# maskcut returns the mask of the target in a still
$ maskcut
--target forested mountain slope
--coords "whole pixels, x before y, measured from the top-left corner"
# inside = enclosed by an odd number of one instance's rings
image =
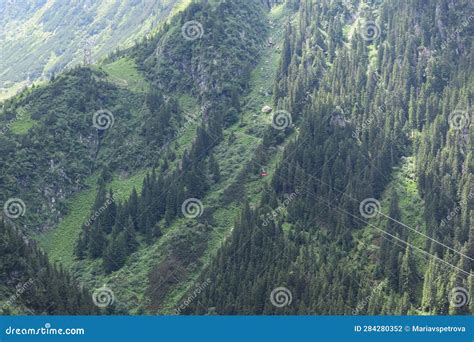
[[[102,59],[117,49],[131,46],[135,41],[156,30],[158,25],[164,21],[173,9],[177,9],[190,1],[160,0],[92,1],[88,0],[74,1],[50,0],[10,0],[0,2],[0,81],[1,97],[12,95],[23,86],[30,86],[36,79],[48,80],[52,75],[61,71],[65,68],[82,63],[84,59],[88,59],[90,63]]]
[[[93,303],[91,293],[85,289],[76,287],[75,283],[70,274],[61,267],[53,266],[49,263],[46,255],[32,242],[25,242],[22,235],[15,228],[5,223],[2,218],[0,222],[0,261],[1,277],[0,290],[2,299],[2,314],[59,314],[64,315],[85,314],[98,314],[99,310]]]
[[[438,0],[427,4],[412,0],[372,2],[205,0],[192,2],[150,38],[114,55],[102,65],[79,67],[58,76],[46,85],[25,91],[4,104],[1,117],[7,128],[0,138],[0,203],[16,198],[21,212],[6,215],[6,226],[15,225],[47,251],[56,265],[64,265],[78,283],[108,298],[103,313],[205,314],[472,314],[474,245],[472,124],[473,56],[472,37],[474,33],[471,2]],[[17,307],[18,311],[35,310],[31,305]]]
[[[287,30],[279,73],[275,85],[275,101],[288,110],[300,128],[300,135],[286,148],[268,194],[255,209],[244,209],[230,239],[204,276],[214,285],[206,288],[196,312],[205,313],[211,306],[216,313],[255,313],[334,314],[367,313],[371,314],[470,313],[468,300],[472,293],[473,228],[472,215],[472,127],[470,123],[473,79],[472,18],[466,16],[473,3],[437,1],[422,5],[415,1],[387,1],[379,6],[332,6],[324,2],[303,1],[297,6],[298,18]],[[389,193],[389,203],[384,209],[378,201],[391,178],[392,168],[400,163],[400,156],[412,154],[416,157],[418,190],[424,201],[424,226],[411,227],[404,223],[396,191]],[[286,287],[280,293],[284,308],[265,300],[271,291],[281,286]],[[376,231],[360,238],[359,229]],[[298,194],[286,205],[285,198],[294,193]]]

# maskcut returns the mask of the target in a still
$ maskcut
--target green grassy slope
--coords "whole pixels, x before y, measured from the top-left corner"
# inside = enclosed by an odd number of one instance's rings
[[[141,92],[146,91],[146,84],[144,80],[139,73],[133,60],[126,58],[122,58],[110,63],[105,65],[101,68],[108,74],[108,81],[113,83],[120,87],[124,87],[129,89],[135,92]]]
[[[68,205],[69,213],[64,217],[56,228],[36,237],[42,247],[49,255],[52,261],[57,261],[69,267],[73,264],[75,243],[79,235],[81,226],[90,214],[90,209],[94,201],[97,191],[97,180],[98,174],[90,177],[86,182],[88,189],[78,193],[68,200]],[[124,87],[134,92],[139,93],[146,91],[148,87],[147,83],[137,70],[132,59],[122,58],[112,63],[104,65],[100,68],[107,73],[107,80]],[[133,175],[125,177],[120,175],[115,175],[114,179],[108,186],[118,193],[118,200],[125,200],[130,194],[134,186],[139,192],[147,170],[142,170]],[[183,110],[188,111],[196,110],[196,101],[188,96],[180,95],[178,99]],[[187,143],[191,141],[190,137],[195,127],[191,125],[180,138],[180,142]]]
[[[386,189],[380,201],[380,207],[383,214],[388,215],[388,210],[390,206],[391,194],[395,189],[400,199],[399,204],[401,215],[401,222],[410,227],[418,231],[418,232],[405,228],[408,233],[410,243],[419,248],[424,249],[425,238],[420,234],[426,234],[426,228],[424,218],[424,203],[419,194],[415,170],[415,158],[412,156],[402,158],[400,166],[394,169],[392,179]],[[380,214],[375,217],[366,221],[370,224],[360,230],[354,231],[353,236],[358,242],[356,249],[359,255],[364,254],[372,254],[375,258],[378,253],[380,241],[384,237],[390,239],[390,237],[385,236],[379,229],[385,230],[387,219]],[[412,248],[413,252],[416,257],[418,265],[423,269],[425,264],[425,255]],[[373,268],[376,265],[372,263],[369,267]]]
[[[211,232],[205,252],[196,262],[197,267],[169,293],[162,308],[153,311],[170,313],[184,293],[192,286],[202,270],[216,252],[226,237],[230,234],[234,221],[240,210],[240,203],[222,206],[221,197],[227,187],[233,183],[241,170],[251,159],[256,148],[261,141],[263,131],[271,122],[271,114],[263,114],[260,109],[265,105],[272,105],[272,81],[276,73],[279,57],[279,48],[283,35],[283,5],[275,8],[268,16],[273,25],[270,35],[273,45],[267,45],[262,52],[260,61],[251,74],[250,91],[242,101],[242,120],[225,130],[223,142],[215,148],[215,156],[219,163],[222,181],[215,185],[203,200],[204,208],[213,208],[214,225],[215,229]],[[192,228],[194,223],[184,218],[175,220],[171,226],[163,231],[164,236],[151,246],[144,246],[131,256],[123,268],[109,275],[104,275],[99,261],[75,261],[73,254],[74,245],[95,198],[95,178],[90,178],[90,189],[77,194],[69,203],[70,211],[57,228],[38,238],[42,246],[49,254],[52,260],[59,261],[75,272],[85,284],[96,287],[106,284],[113,289],[118,304],[132,308],[132,313],[142,312],[147,303],[144,294],[144,287],[147,283],[149,270],[165,257],[168,246],[183,230]],[[107,72],[109,80],[120,86],[136,91],[143,91],[141,80],[131,60],[121,59],[101,68]],[[139,189],[146,170],[124,180],[117,178],[108,186],[121,191],[121,198],[130,193],[133,187]],[[254,203],[258,200],[263,186],[271,177],[263,178],[256,176],[250,178],[246,184],[248,198]],[[178,155],[191,145],[194,135],[195,125],[191,125],[174,141],[174,147]],[[194,100],[184,95],[178,95],[181,105],[185,110],[196,110]],[[280,154],[278,149],[265,169],[271,175]],[[232,144],[227,143],[231,134],[236,136]]]

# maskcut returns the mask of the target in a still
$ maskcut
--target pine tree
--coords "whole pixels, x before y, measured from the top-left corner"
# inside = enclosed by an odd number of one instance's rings
[[[213,181],[216,183],[218,183],[220,179],[220,171],[219,166],[216,160],[215,159],[213,154],[211,154],[209,158],[209,170],[212,176]]]
[[[413,304],[417,297],[415,290],[417,287],[417,276],[416,265],[414,260],[410,249],[411,247],[407,244],[406,250],[402,260],[402,263],[400,267],[400,292],[408,295],[408,301]]]
[[[113,234],[113,235],[109,242],[107,247],[104,252],[103,261],[103,266],[106,272],[110,273],[119,269],[125,264],[126,259],[128,250],[127,243],[127,235],[123,232]]]
[[[93,260],[102,256],[107,243],[106,237],[104,232],[102,228],[96,224],[91,227],[90,232],[89,245],[88,247],[89,255]]]

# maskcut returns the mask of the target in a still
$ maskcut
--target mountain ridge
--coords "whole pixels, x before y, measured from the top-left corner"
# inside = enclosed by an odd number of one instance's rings
[[[44,88],[30,90],[4,103],[3,115],[9,118],[27,105],[34,122],[25,136],[11,131],[2,137],[2,201],[13,196],[27,198],[28,215],[13,221],[27,228],[47,221],[46,235],[39,228],[34,234],[57,265],[64,264],[77,280],[88,288],[114,294],[114,302],[101,312],[121,314],[345,314],[411,314],[472,314],[474,239],[472,207],[472,126],[469,119],[473,85],[471,36],[474,29],[463,13],[472,6],[467,0],[454,4],[441,0],[423,7],[415,1],[343,4],[302,0],[285,2],[211,1],[194,1],[152,36],[130,48],[113,55],[101,65],[76,68],[55,78]],[[73,187],[65,177],[52,198],[28,195],[31,183],[41,189],[55,178],[53,171],[81,181]],[[113,114],[103,122],[106,128],[91,127],[92,114],[98,111]],[[74,147],[67,135],[78,137],[87,143],[81,153],[69,156]],[[15,146],[27,146],[28,152],[15,152]],[[70,160],[55,170],[56,160]],[[457,32],[457,39],[447,39],[449,32]],[[40,178],[31,165],[43,171]],[[460,31],[456,23],[468,22]],[[56,209],[62,214],[50,219]]]

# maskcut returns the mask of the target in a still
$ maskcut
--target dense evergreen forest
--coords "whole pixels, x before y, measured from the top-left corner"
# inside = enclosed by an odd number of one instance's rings
[[[424,314],[463,315],[474,314],[474,178],[472,104],[474,87],[473,4],[470,0],[387,0],[383,1],[269,0],[195,0],[165,23],[156,34],[147,36],[132,47],[112,53],[102,64],[81,66],[52,77],[46,85],[35,85],[3,103],[0,119],[5,128],[0,135],[0,204],[4,204],[0,257],[3,314],[161,314],[420,315]]]
[[[25,242],[24,237],[12,226],[2,220],[0,224],[1,264],[1,283],[2,295],[7,299],[2,304],[2,314],[20,314],[77,315],[98,314],[99,310],[93,303],[91,295],[88,290],[82,287],[77,287],[71,275],[61,267],[54,266],[49,263],[46,255],[32,242]],[[12,287],[15,292],[5,291],[7,287]]]

